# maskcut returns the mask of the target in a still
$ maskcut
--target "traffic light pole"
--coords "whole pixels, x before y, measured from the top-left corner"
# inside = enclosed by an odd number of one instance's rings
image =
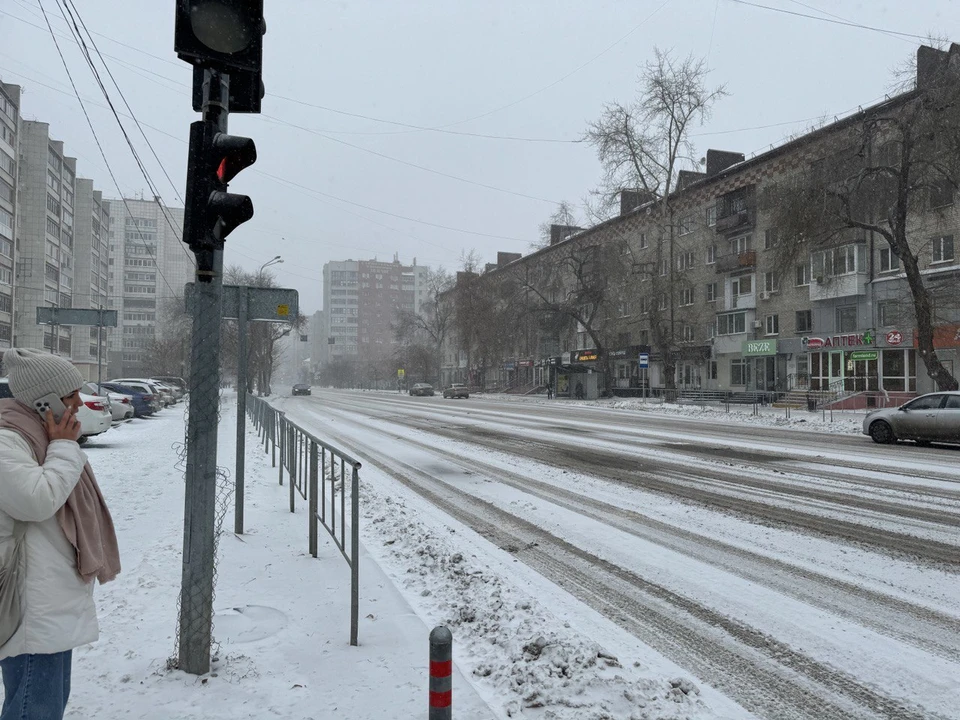
[[[184,543],[179,629],[179,669],[197,676],[209,672],[211,656],[215,549],[215,512],[217,488],[217,443],[219,407],[223,248],[222,243],[203,248],[203,238],[185,238],[184,242],[196,249],[198,270],[193,307],[190,387],[185,484]],[[215,124],[219,132],[226,133],[229,107],[229,77],[216,71],[205,70],[203,76],[203,120]]]

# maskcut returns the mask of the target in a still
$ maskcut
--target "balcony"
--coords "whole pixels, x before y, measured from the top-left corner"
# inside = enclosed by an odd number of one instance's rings
[[[744,208],[724,216],[719,216],[716,221],[715,230],[717,233],[726,234],[743,231],[752,228],[755,222],[755,214],[752,208]]]
[[[716,272],[721,274],[755,267],[757,255],[755,250],[745,250],[747,251],[719,256],[716,258],[715,267]]]
[[[724,298],[723,307],[723,311],[729,311],[741,309],[756,309],[756,294],[752,292],[738,295],[726,294]]]
[[[868,277],[866,272],[857,272],[839,276],[811,279],[809,290],[810,301],[822,301],[862,295],[866,295],[866,282]]]

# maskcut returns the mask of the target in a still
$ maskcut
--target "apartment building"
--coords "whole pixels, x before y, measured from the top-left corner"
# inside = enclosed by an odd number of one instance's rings
[[[149,373],[149,350],[154,341],[161,338],[164,331],[163,313],[182,303],[184,286],[194,279],[194,267],[191,254],[182,241],[183,208],[163,206],[159,199],[126,198],[106,200],[110,214],[109,236],[110,250],[109,293],[112,299],[112,307],[118,311],[118,327],[112,336],[110,350],[111,375],[134,376]]]
[[[878,230],[850,228],[807,250],[784,230],[793,181],[814,176],[834,182],[834,173],[865,162],[882,163],[884,154],[899,147],[887,132],[862,133],[877,117],[894,118],[912,110],[917,94],[911,90],[748,159],[736,152],[708,150],[703,172],[680,172],[676,191],[664,202],[630,190],[622,192],[619,216],[571,236],[559,232],[550,246],[523,258],[491,265],[478,277],[462,276],[448,301],[455,302],[481,285],[498,298],[511,298],[518,308],[498,321],[512,323],[509,341],[497,335],[480,353],[456,331],[448,338],[442,372],[445,380],[485,378],[485,383],[506,386],[519,368],[534,365],[536,382],[552,381],[563,392],[577,373],[612,373],[611,385],[623,393],[642,385],[667,386],[666,370],[673,369],[675,386],[736,391],[786,391],[791,389],[905,395],[937,389],[922,365],[913,301],[901,260]],[[933,304],[934,348],[949,373],[956,377],[960,344],[960,269],[955,248],[960,222],[953,183],[931,183],[911,200],[905,235]],[[541,312],[558,297],[583,298],[581,307],[565,308],[565,322],[524,321],[532,295],[540,297]],[[960,45],[943,52],[924,47],[918,55],[918,85],[932,68],[960,67]],[[477,358],[490,358],[492,348],[498,354],[493,367],[477,367]],[[641,373],[639,355],[646,355],[647,365]],[[555,269],[579,267],[581,274]],[[893,151],[889,166],[894,167],[899,156]]]
[[[415,258],[412,265],[402,265],[396,256],[391,263],[374,260],[329,262],[323,266],[323,319],[327,346],[324,361],[381,359],[391,356],[394,343],[392,325],[400,309],[418,313],[427,296],[426,278],[430,267],[417,264]]]
[[[14,248],[15,248],[17,207],[20,104],[20,87],[0,82],[0,351],[12,347],[14,317],[13,310]]]
[[[109,272],[109,252],[108,231],[110,219],[108,204],[103,200],[101,191],[94,189],[92,179],[77,178],[74,214],[74,284],[73,307],[98,310],[109,310],[110,304],[108,276]],[[116,332],[116,328],[86,327],[77,326],[73,328],[71,356],[74,362],[88,378],[96,378],[101,371],[106,373],[108,360],[108,339]]]

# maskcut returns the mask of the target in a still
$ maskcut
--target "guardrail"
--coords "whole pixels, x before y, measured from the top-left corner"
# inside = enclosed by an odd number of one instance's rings
[[[309,552],[315,558],[318,554],[318,530],[321,525],[326,529],[351,569],[351,612],[350,645],[358,645],[359,597],[359,471],[362,463],[339,449],[323,441],[286,418],[285,414],[260,398],[247,395],[247,410],[263,444],[264,452],[271,454],[272,467],[277,467],[279,484],[283,485],[286,470],[289,486],[289,510],[295,513],[298,494],[308,505]]]

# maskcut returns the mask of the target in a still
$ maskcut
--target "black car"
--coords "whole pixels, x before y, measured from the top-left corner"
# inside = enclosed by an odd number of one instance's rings
[[[292,389],[292,396],[303,395],[311,395],[311,386],[307,384],[299,383],[301,384],[295,384]]]
[[[414,396],[433,396],[435,393],[433,386],[426,383],[416,383],[409,390],[409,395]]]

